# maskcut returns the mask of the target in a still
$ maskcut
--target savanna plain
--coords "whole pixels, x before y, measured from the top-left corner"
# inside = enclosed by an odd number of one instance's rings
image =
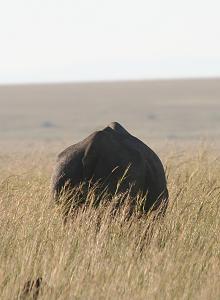
[[[24,294],[25,283],[36,278],[43,278],[37,299],[215,299],[220,299],[220,154],[220,79],[215,79],[198,80],[152,81],[134,82],[7,86],[0,86],[0,212],[0,299],[32,299],[37,293]],[[60,208],[55,205],[50,194],[50,178],[58,153],[69,145],[77,142],[95,130],[105,126],[112,121],[118,121],[132,134],[140,138],[158,154],[166,170],[169,194],[169,203],[165,216],[157,218],[152,214],[142,215],[137,209],[129,219],[127,201],[112,215],[114,200],[110,203],[104,203],[97,208],[92,207],[92,193],[88,196],[87,205],[80,207],[74,215],[64,224]]]

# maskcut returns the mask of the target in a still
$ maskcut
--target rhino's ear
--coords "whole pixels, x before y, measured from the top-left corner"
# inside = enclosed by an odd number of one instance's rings
[[[128,134],[128,136],[130,135],[128,131],[121,125],[117,122],[113,122],[111,123],[107,126],[113,129],[113,130],[121,134],[123,134],[127,136]]]

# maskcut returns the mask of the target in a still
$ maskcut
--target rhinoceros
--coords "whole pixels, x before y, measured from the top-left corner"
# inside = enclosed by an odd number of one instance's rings
[[[147,196],[143,209],[146,213],[151,209],[157,209],[163,203],[166,208],[168,200],[168,193],[165,172],[158,155],[140,140],[131,134],[117,122],[113,122],[102,130],[96,131],[83,140],[67,148],[58,155],[57,161],[52,178],[52,192],[55,200],[59,198],[66,185],[70,190],[82,184],[86,185],[90,187],[98,183],[101,190],[107,190],[109,194],[122,193],[129,191],[129,195],[133,198],[138,195]]]

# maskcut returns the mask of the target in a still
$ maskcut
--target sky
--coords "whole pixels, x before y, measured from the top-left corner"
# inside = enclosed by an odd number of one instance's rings
[[[0,84],[13,83],[82,81],[113,80],[196,77],[220,77],[220,0],[91,0],[0,0]]]

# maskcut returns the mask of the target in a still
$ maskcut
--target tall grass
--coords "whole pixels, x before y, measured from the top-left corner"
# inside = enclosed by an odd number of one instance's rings
[[[89,205],[86,209],[82,206],[70,221],[64,224],[59,210],[51,200],[49,189],[52,162],[50,155],[45,159],[41,154],[30,157],[26,155],[15,157],[7,155],[1,156],[0,194],[0,299],[19,299],[24,285],[28,280],[43,277],[43,283],[38,299],[173,299],[220,299],[220,161],[219,157],[211,151],[200,151],[196,150],[191,152],[184,151],[174,155],[167,155],[165,161],[167,169],[170,199],[166,215],[162,218],[155,220],[152,215],[141,216],[134,213],[130,218],[126,218],[127,206],[123,206],[116,214],[112,215],[112,205],[102,204],[97,209]]]

